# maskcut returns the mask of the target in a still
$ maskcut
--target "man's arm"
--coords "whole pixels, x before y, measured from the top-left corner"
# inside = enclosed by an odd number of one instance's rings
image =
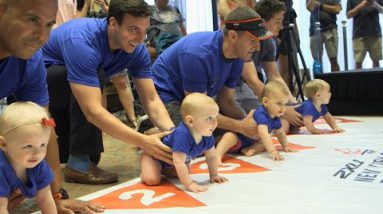
[[[170,130],[174,125],[167,111],[154,86],[153,80],[148,78],[144,78],[140,79],[135,77],[133,80],[142,104],[146,112],[153,123],[159,128],[163,131]]]
[[[371,3],[373,7],[377,9],[379,13],[383,13],[383,6],[379,4],[376,0],[375,0]]]
[[[234,98],[234,89],[229,89],[231,88],[224,87],[217,96],[217,102],[220,108],[220,111],[224,114],[219,114],[217,118],[218,120],[218,127],[224,129],[234,132],[237,132],[254,139],[257,138],[256,124],[252,116],[254,111],[252,111],[246,116],[239,106],[235,103]]]
[[[348,11],[346,15],[347,15],[347,19],[348,17],[349,19],[354,17],[355,16],[363,9],[369,5],[371,4],[366,0],[364,0],[355,7],[349,11]]]
[[[88,121],[111,136],[123,141],[137,146],[143,149],[150,155],[157,159],[165,161],[171,164],[172,163],[171,158],[170,149],[162,143],[159,137],[169,133],[162,133],[159,135],[145,135],[135,131],[124,124],[105,109],[102,105],[102,97],[100,88],[73,83],[69,83],[74,96],[79,104],[82,111]]]
[[[322,10],[329,13],[335,14],[339,14],[339,13],[341,10],[341,5],[339,4],[333,5],[322,3],[316,0],[309,0],[306,4],[306,8],[311,12],[313,12],[316,7],[321,7]]]
[[[243,71],[242,72],[242,76],[246,83],[250,88],[253,92],[253,93],[259,97],[261,97],[262,91],[264,87],[265,86],[263,82],[259,80],[255,65],[253,61],[249,62],[244,63]]]
[[[113,84],[117,92],[120,101],[122,105],[125,110],[127,117],[127,118],[134,127],[138,126],[137,125],[137,120],[134,109],[134,99],[130,85],[130,83],[129,78],[125,75],[120,75],[118,76],[112,77],[111,81]],[[106,98],[102,100],[106,102]],[[102,94],[106,96],[106,93]]]
[[[224,114],[226,116],[235,119],[243,119],[245,116],[245,112],[241,108],[236,102],[234,99],[235,89],[224,86],[219,92],[216,99],[217,99],[217,103],[220,109],[220,112]]]

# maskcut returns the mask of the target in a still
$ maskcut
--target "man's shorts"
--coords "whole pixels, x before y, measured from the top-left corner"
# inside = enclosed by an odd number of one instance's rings
[[[310,37],[310,47],[311,53],[313,58],[316,59],[318,54],[317,50],[317,46],[319,44],[320,57],[321,58],[323,54],[323,45],[325,45],[326,51],[329,58],[336,58],[338,53],[338,37],[337,28],[333,28],[326,31],[322,32],[320,36],[320,41],[317,45],[317,43],[316,36],[314,35]]]
[[[362,63],[365,57],[367,52],[368,52],[370,56],[373,61],[377,61],[382,60],[382,37],[359,37],[353,39],[353,46],[355,62],[358,63]]]

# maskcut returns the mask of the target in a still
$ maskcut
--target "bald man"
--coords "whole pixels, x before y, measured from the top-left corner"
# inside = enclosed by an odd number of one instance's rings
[[[43,63],[40,48],[49,38],[51,29],[55,22],[57,10],[57,1],[53,0],[0,0],[0,41],[0,99],[13,95],[18,101],[31,101],[47,108],[49,101],[46,80],[46,70]],[[54,182],[51,185],[52,193],[56,199],[56,205],[59,213],[72,213],[77,211],[90,213],[103,212],[102,207],[92,203],[75,200],[63,200],[65,198],[65,193],[61,187],[61,175],[58,156],[57,142],[53,131],[47,153],[47,160],[55,176]],[[16,207],[25,198],[21,194],[21,190],[17,190],[9,196],[9,209]]]

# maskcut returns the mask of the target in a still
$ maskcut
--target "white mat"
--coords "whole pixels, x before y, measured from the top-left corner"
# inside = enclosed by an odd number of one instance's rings
[[[209,184],[208,192],[195,194],[185,191],[177,180],[171,180],[158,187],[149,187],[144,185],[137,179],[82,197],[83,200],[91,200],[103,204],[107,207],[106,214],[143,213],[159,214],[216,213],[261,213],[274,214],[303,213],[366,214],[383,214],[383,121],[383,117],[341,117],[347,120],[338,120],[339,127],[346,129],[346,133],[319,135],[288,135],[288,140],[301,150],[297,153],[282,153],[286,160],[281,162],[273,162],[268,154],[262,154],[249,158],[240,156],[226,160],[226,167],[220,168],[220,173],[228,178],[229,182],[225,184]],[[208,176],[203,159],[198,159],[193,166],[193,180],[208,184]],[[321,124],[317,127],[328,128],[326,124]]]

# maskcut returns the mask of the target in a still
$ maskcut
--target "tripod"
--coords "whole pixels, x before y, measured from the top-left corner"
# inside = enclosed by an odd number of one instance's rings
[[[293,23],[289,23],[286,27],[283,33],[282,38],[286,42],[288,67],[289,83],[289,87],[293,94],[298,98],[300,97],[302,102],[303,100],[304,102],[303,84],[302,80],[306,79],[307,80],[311,80],[308,69],[304,60],[302,52],[293,31],[295,26]],[[303,75],[300,74],[298,64],[297,53],[299,54],[302,65],[303,65],[304,71]]]

